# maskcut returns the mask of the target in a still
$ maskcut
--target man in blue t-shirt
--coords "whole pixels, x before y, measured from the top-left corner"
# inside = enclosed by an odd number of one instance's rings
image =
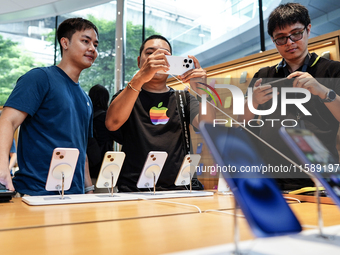
[[[35,68],[18,79],[17,84],[5,105],[0,120],[0,145],[0,183],[4,184],[10,190],[15,190],[21,194],[36,195],[56,194],[56,192],[49,192],[45,190],[45,185],[53,150],[57,147],[70,148],[76,148],[80,151],[71,187],[68,191],[69,194],[92,192],[93,188],[88,169],[85,171],[86,150],[88,137],[92,135],[92,104],[90,99],[81,88],[78,81],[82,70],[91,67],[97,56],[98,36],[98,31],[95,25],[89,21],[81,18],[71,18],[61,23],[57,31],[58,40],[61,49],[62,59],[58,65],[42,68]],[[18,146],[18,161],[19,169],[12,181],[8,167],[8,157],[14,132],[21,124]]]

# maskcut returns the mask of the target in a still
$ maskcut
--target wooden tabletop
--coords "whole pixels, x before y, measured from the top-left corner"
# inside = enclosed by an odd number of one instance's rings
[[[233,207],[233,196],[217,195],[217,192],[214,196],[186,198],[167,199],[143,201],[126,201],[98,203],[75,204],[40,206],[30,206],[20,200],[22,198],[14,198],[10,203],[0,203],[1,220],[0,223],[0,230],[18,229],[28,227],[51,226],[65,224],[93,222],[150,217],[157,216],[162,216],[178,214],[195,213],[210,209],[229,209]],[[197,206],[199,209],[195,208],[193,205]]]
[[[233,238],[232,225],[233,217],[229,215],[225,215],[217,213],[206,213],[200,214],[196,213],[194,214],[178,215],[106,222],[78,224],[50,227],[44,227],[0,232],[0,240],[6,241],[6,245],[1,245],[1,254],[19,254],[24,250],[26,255],[47,254],[159,254],[184,250],[232,242]],[[249,239],[253,238],[244,219],[240,219],[241,240]]]
[[[22,202],[19,198],[14,200],[10,203],[0,204],[0,242],[1,254],[106,254],[161,254],[233,242],[233,221],[232,210],[233,200],[232,196],[215,195],[211,197],[204,197],[167,199],[156,201],[133,201],[98,203],[40,206],[30,206]],[[315,203],[301,203],[291,202],[290,206],[306,230],[317,225],[317,208]],[[324,226],[340,225],[340,210],[334,205],[321,204]],[[240,229],[240,240],[254,239],[245,218],[238,218]],[[196,208],[189,205],[197,205],[202,212],[201,214]],[[164,201],[180,203],[182,204],[168,203]]]
[[[316,226],[318,225],[318,221],[317,204],[313,203],[311,203],[305,202],[307,203],[294,204],[290,204],[290,206],[298,219],[299,220],[301,225],[309,225]],[[323,204],[321,206],[322,217],[324,226],[340,225],[340,208],[335,205]]]

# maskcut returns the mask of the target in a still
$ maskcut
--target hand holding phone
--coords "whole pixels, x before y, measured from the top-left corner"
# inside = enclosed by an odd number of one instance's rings
[[[191,69],[194,69],[194,63],[192,59],[191,58],[178,56],[165,55],[170,66],[169,68],[171,68],[166,72],[162,71],[158,71],[158,73],[167,74],[171,74],[177,76],[177,75],[181,75],[187,71]]]

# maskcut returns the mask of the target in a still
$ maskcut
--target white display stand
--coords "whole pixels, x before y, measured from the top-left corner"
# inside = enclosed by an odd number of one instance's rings
[[[63,200],[60,195],[40,196],[28,196],[22,197],[22,201],[30,205],[36,206],[43,205],[49,205],[72,204],[86,203],[105,202],[126,201],[135,200],[156,199],[177,198],[192,197],[213,196],[214,192],[202,191],[197,191],[179,190],[174,191],[157,191],[154,195],[153,191],[151,192],[144,192],[122,193],[113,193],[116,194],[112,197],[110,193],[80,194],[70,195],[64,195]]]
[[[126,201],[131,200],[137,200],[140,198],[132,194],[122,193],[115,193],[115,196],[113,196],[109,193],[97,193],[93,194],[83,194],[65,195],[62,200],[60,195],[42,196],[30,196],[22,197],[22,201],[30,205],[50,205],[71,204],[87,203],[102,202]]]
[[[110,193],[112,198],[114,195],[114,188],[116,185],[125,157],[125,153],[123,152],[107,151],[104,156],[99,174],[97,179],[96,186],[98,188],[106,188],[111,191]]]
[[[152,192],[154,191],[146,192],[137,192],[129,193],[141,199],[157,199],[176,198],[195,197],[209,196],[213,196],[215,192],[204,191],[200,191],[192,190],[194,191],[186,190],[175,190],[173,191],[160,191]]]
[[[219,173],[218,186],[218,194],[229,195],[233,194],[232,193],[230,188],[222,174],[223,173]]]
[[[327,227],[322,230],[326,234],[332,237],[328,239],[320,238],[318,229],[309,230],[303,231],[298,234],[278,237],[264,238],[257,238],[257,239],[239,242],[240,250],[241,248],[243,254],[254,255],[264,254],[263,255],[273,254],[277,255],[298,254],[340,254],[340,225]],[[168,254],[166,255],[220,255],[233,254],[235,247],[233,243],[229,243],[229,244],[214,246],[203,248]]]
[[[175,185],[178,186],[182,186],[189,185],[190,187],[190,191],[192,191],[192,178],[194,174],[196,171],[196,167],[198,164],[200,160],[201,156],[198,154],[187,154],[184,158],[181,166],[175,181]]]
[[[61,148],[57,147],[53,151],[49,169],[48,176],[46,182],[45,189],[48,191],[59,191],[61,199],[64,199],[64,192],[70,189],[79,154],[79,150],[76,148]]]

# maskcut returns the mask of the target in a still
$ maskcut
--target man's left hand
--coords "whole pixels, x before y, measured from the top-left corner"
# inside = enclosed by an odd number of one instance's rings
[[[292,78],[296,78],[293,82],[293,87],[305,88],[311,92],[311,94],[318,96],[323,99],[324,98],[325,98],[329,89],[327,88],[323,85],[318,82],[312,75],[307,72],[303,72],[298,71],[294,72],[287,77],[288,79]]]
[[[179,79],[182,80],[183,83],[188,82],[190,82],[190,85],[196,92],[197,82],[201,82],[206,83],[206,80],[207,74],[205,70],[201,68],[199,61],[194,56],[190,55],[187,56],[193,60],[195,68],[190,70],[189,70],[183,74],[178,76]]]

